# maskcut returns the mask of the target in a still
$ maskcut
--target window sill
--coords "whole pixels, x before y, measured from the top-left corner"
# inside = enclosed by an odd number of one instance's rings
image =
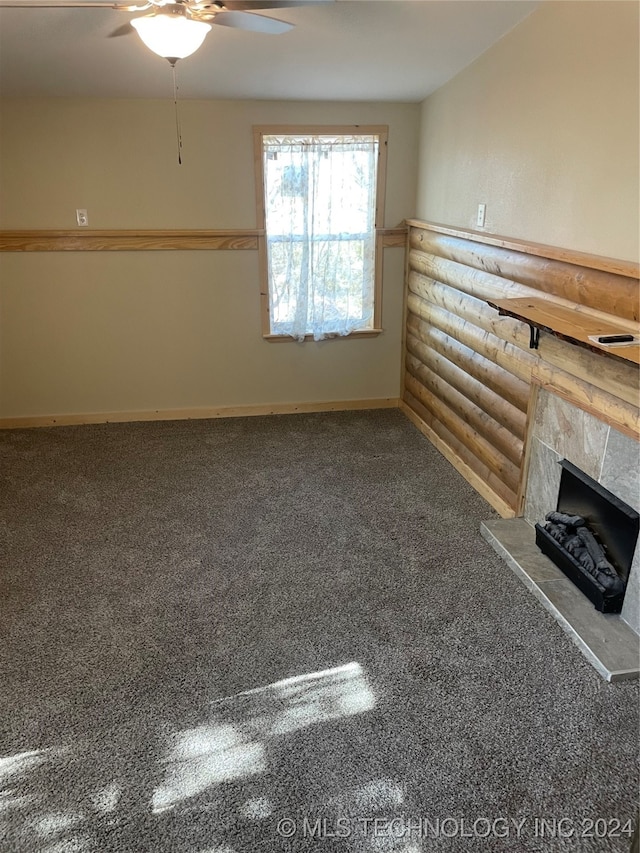
[[[380,335],[384,329],[364,329],[362,330],[356,330],[346,335],[332,334],[317,343],[319,343],[330,340],[373,337]],[[288,335],[272,334],[267,334],[262,337],[269,342],[289,342],[296,343],[300,341]],[[313,335],[306,335],[303,341],[314,341]]]

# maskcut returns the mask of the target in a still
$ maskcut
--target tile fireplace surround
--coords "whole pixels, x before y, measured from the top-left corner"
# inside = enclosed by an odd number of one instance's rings
[[[640,673],[640,544],[636,545],[621,615],[599,613],[586,597],[535,545],[534,523],[544,523],[544,514],[556,508],[561,472],[560,459],[567,459],[636,510],[640,512],[640,444],[577,406],[540,387],[535,399],[535,407],[532,419],[524,518],[494,520],[483,523],[481,532],[484,537],[552,614],[597,670],[609,681],[637,677]]]

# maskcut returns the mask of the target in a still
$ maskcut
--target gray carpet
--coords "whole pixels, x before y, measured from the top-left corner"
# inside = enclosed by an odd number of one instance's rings
[[[3,540],[1,629],[0,842],[1,851],[175,853],[262,853],[266,851],[564,851],[629,851],[627,822],[638,814],[638,684],[606,684],[479,535],[480,521],[495,514],[398,411],[95,426],[0,433],[0,534]]]

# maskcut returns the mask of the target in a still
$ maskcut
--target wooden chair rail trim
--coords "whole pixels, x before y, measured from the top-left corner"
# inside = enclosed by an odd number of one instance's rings
[[[416,219],[409,219],[405,221],[409,226],[470,240],[476,242],[518,251],[540,257],[567,262],[577,265],[633,278],[640,278],[640,263],[605,257],[524,240],[520,240],[499,235],[480,232],[469,229],[458,228]]]
[[[59,230],[0,230],[0,251],[137,251],[160,250],[206,250],[227,249],[256,250],[261,232],[256,229],[191,230],[139,230],[135,229],[109,230],[95,230]]]
[[[154,229],[138,230],[134,229],[106,230],[0,230],[0,251],[10,252],[63,251],[144,251],[169,250],[258,250],[259,238],[266,233],[261,229],[220,229],[214,230],[192,229]],[[403,227],[393,228],[380,228],[376,230],[376,238],[383,248],[405,246],[407,229]]]

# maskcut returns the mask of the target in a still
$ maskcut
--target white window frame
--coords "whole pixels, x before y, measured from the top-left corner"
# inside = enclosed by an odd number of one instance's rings
[[[352,331],[344,337],[371,337],[381,334],[382,306],[382,280],[383,242],[388,132],[388,125],[331,125],[311,126],[289,125],[254,126],[254,156],[256,179],[257,228],[261,232],[258,241],[260,261],[260,284],[262,336],[269,341],[296,341],[292,336],[272,333],[270,319],[269,279],[267,249],[264,171],[263,166],[263,136],[323,136],[377,136],[379,140],[375,211],[375,229],[376,233],[374,271],[373,328]],[[304,340],[313,340],[313,335],[307,334]]]

